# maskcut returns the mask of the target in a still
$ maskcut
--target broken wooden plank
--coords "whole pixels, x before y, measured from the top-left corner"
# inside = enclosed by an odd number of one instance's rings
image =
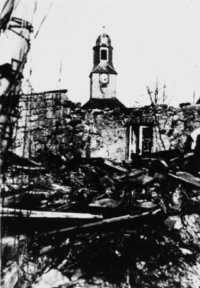
[[[169,160],[176,157],[180,157],[181,156],[181,152],[177,149],[171,149],[169,150],[159,151],[151,153],[150,156],[152,158],[161,158],[165,160]]]
[[[104,159],[104,165],[108,166],[110,168],[115,170],[119,172],[127,173],[128,171],[128,170],[117,164],[112,162],[111,161],[106,159],[105,161]]]
[[[29,172],[30,171],[41,171],[41,170],[43,171],[47,168],[40,166],[35,167],[27,166],[14,165],[16,164],[12,165],[12,169],[16,169],[17,170]]]
[[[159,206],[154,203],[150,201],[142,202],[140,204],[139,200],[136,204],[133,204],[133,207],[142,208],[146,209],[150,209],[158,207]]]
[[[129,172],[127,176],[130,178],[133,178],[141,176],[143,173],[142,169],[135,169],[131,170],[130,174]]]
[[[148,216],[155,215],[163,211],[159,208],[152,211],[145,212],[135,215],[126,215],[113,218],[105,219],[101,221],[96,222],[72,227],[56,230],[45,233],[40,234],[39,237],[45,237],[50,235],[54,236],[52,235],[63,233],[68,233],[77,232],[77,233],[88,229],[95,228],[108,225],[111,224],[123,222],[136,219],[142,218]]]
[[[72,192],[71,191],[72,188],[70,186],[64,185],[66,186],[62,185],[56,184],[55,183],[51,185],[51,189],[66,192],[64,193],[68,192]]]
[[[117,208],[121,205],[121,201],[117,201],[113,199],[108,198],[104,198],[104,199],[97,200],[90,204],[89,203],[89,207],[98,208]]]
[[[95,215],[87,213],[83,213],[63,212],[59,212],[43,211],[25,210],[10,208],[5,207],[7,208],[0,207],[0,215],[2,216],[11,217],[14,215],[14,217],[22,217],[39,218],[43,218],[52,219],[52,218],[63,219],[103,219],[103,216],[101,215]],[[11,215],[13,215],[12,216],[8,216]]]
[[[40,167],[41,165],[41,163],[39,163],[29,158],[28,158],[18,155],[12,151],[8,150],[7,155],[8,159],[11,159],[12,163],[20,166],[36,166]]]
[[[131,180],[136,178],[139,177],[144,173],[142,169],[132,169],[128,174],[120,176],[118,176],[119,180],[120,180],[129,179],[127,180],[131,179]]]
[[[196,187],[200,188],[200,178],[196,177],[195,178],[192,174],[185,172],[180,172],[182,171],[178,172],[177,171],[176,175],[169,173],[167,174],[174,179],[175,179],[181,182],[192,185]]]

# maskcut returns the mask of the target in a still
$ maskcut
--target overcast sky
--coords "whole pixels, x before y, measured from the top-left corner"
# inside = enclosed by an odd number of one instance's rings
[[[146,89],[147,85],[153,90],[157,80],[161,88],[165,83],[169,104],[177,106],[182,102],[193,102],[194,91],[196,101],[200,96],[200,1],[111,1],[107,0],[95,1],[79,1],[55,0],[37,36],[32,42],[32,47],[25,75],[29,75],[29,67],[32,66],[32,74],[30,80],[35,92],[46,90],[67,88],[69,100],[85,103],[89,98],[90,87],[89,76],[93,66],[93,47],[98,36],[102,31],[102,26],[106,25],[106,31],[111,38],[113,49],[113,63],[117,73],[117,98],[127,106],[149,104]],[[40,0],[35,18],[35,32],[51,4],[51,0]],[[62,70],[60,74],[62,64]]]

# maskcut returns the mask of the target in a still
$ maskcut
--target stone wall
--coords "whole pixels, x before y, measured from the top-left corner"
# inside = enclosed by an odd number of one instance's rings
[[[20,100],[19,108],[20,116],[16,138],[13,147],[14,151],[19,155],[26,157],[35,157],[42,152],[49,152],[56,155],[58,152],[67,159],[71,159],[75,157],[101,157],[111,159],[118,162],[125,160],[128,156],[128,138],[129,127],[133,121],[140,123],[146,119],[150,119],[153,124],[153,143],[152,152],[169,149],[182,148],[188,135],[195,129],[200,127],[200,105],[190,106],[179,108],[168,107],[164,105],[153,107],[132,108],[122,112],[118,109],[113,110],[109,109],[99,110],[100,109],[86,110],[82,109],[80,104],[75,104],[68,99],[66,94],[67,90],[61,90],[27,95],[23,95]]]
[[[19,106],[20,116],[17,133],[13,148],[18,155],[26,157],[36,157],[41,151],[48,152],[55,154],[60,153],[69,160],[75,157],[100,157],[112,159],[120,162],[126,158],[126,153],[127,141],[125,124],[123,115],[113,110],[95,110],[89,111],[81,109],[80,104],[76,104],[72,102],[67,98],[66,91],[63,90],[59,91],[51,91],[43,93],[39,93],[30,95],[22,95]]]
[[[127,128],[125,125],[124,114],[114,110],[99,110],[95,109],[87,112],[84,122],[88,124],[91,127],[89,135],[90,139],[89,151],[90,157],[100,157],[112,159],[118,162],[122,161],[126,159],[127,149]]]
[[[175,108],[170,106],[164,105],[158,105],[154,107],[147,106],[145,107],[135,108],[129,109],[129,115],[127,115],[126,121],[128,126],[139,125],[147,125],[152,124],[153,128],[153,139],[152,152],[171,149],[182,149],[185,143],[187,136],[191,134],[191,132],[200,127],[200,105],[193,105],[185,106],[181,108]]]
[[[181,108],[167,107],[164,109],[161,107],[157,107],[156,112],[152,113],[156,123],[155,122],[154,133],[153,150],[156,151],[172,149],[178,149],[176,148],[182,149],[185,143],[187,136],[191,134],[191,132],[200,127],[200,105],[192,105]]]
[[[58,91],[51,91],[43,93],[39,93],[28,95],[23,95],[20,100],[19,106],[20,116],[21,116],[18,122],[18,130],[16,138],[14,145],[15,150],[17,154],[26,157],[35,157],[37,151],[41,149],[49,149],[52,151],[57,151],[60,145],[67,145],[68,140],[70,140],[68,133],[71,134],[69,130],[72,129],[68,127],[68,122],[70,122],[72,117],[71,114],[71,109],[77,106],[70,101],[69,101],[66,94],[67,90],[62,90]]]

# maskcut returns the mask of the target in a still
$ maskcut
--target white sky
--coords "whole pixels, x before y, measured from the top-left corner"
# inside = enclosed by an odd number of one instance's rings
[[[106,25],[106,31],[111,37],[113,49],[113,63],[117,73],[117,98],[127,106],[149,104],[146,89],[146,85],[153,89],[157,79],[160,86],[167,85],[168,102],[172,105],[178,106],[181,102],[193,102],[193,91],[197,101],[200,96],[200,1],[194,1],[111,1],[107,0],[95,1],[80,1],[54,0],[53,5],[37,37],[32,43],[32,47],[26,72],[29,76],[28,68],[31,62],[32,72],[30,80],[35,92],[65,88],[68,89],[68,96],[70,100],[83,103],[89,100],[90,89],[89,76],[93,66],[93,47],[98,36],[102,31],[102,26]],[[36,32],[39,24],[47,11],[52,0],[40,0],[35,18]],[[62,65],[61,81],[59,82],[61,61]]]

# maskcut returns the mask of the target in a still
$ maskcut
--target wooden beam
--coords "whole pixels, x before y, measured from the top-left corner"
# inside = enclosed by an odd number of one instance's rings
[[[159,213],[163,210],[160,208],[157,209],[152,211],[145,212],[135,215],[126,215],[108,219],[104,219],[104,220],[93,223],[86,224],[62,229],[52,231],[45,233],[40,234],[39,237],[52,236],[50,235],[55,236],[55,234],[59,234],[64,233],[62,234],[73,232],[78,232],[76,233],[83,231],[87,229],[100,227],[105,225],[117,223],[126,221],[131,220],[142,218],[148,216],[154,215]]]
[[[103,219],[103,216],[101,215],[95,215],[87,213],[80,213],[64,212],[60,212],[42,211],[24,210],[12,208],[7,208],[0,207],[0,215],[6,217],[22,217],[37,218],[41,218],[54,219],[52,218],[65,219]]]

